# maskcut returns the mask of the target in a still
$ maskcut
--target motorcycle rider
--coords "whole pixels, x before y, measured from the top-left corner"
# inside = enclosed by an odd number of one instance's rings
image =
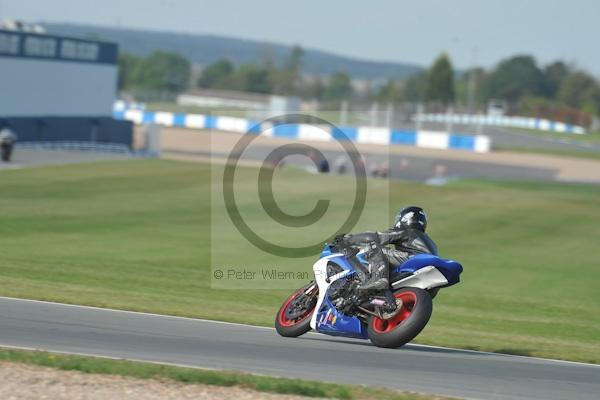
[[[437,246],[425,232],[427,225],[427,217],[425,212],[421,207],[411,206],[402,209],[396,216],[394,225],[391,229],[381,232],[367,232],[355,234],[340,235],[336,237],[335,242],[340,248],[354,248],[358,246],[369,246],[366,255],[371,272],[366,281],[360,286],[358,290],[384,290],[389,289],[389,265],[400,265],[414,255],[423,253],[437,255]],[[355,257],[356,251],[349,256]],[[386,247],[393,244],[394,248]]]
[[[6,162],[10,161],[14,145],[17,139],[16,135],[14,133],[10,128],[9,124],[2,124],[0,121],[0,149],[1,157],[2,161]]]

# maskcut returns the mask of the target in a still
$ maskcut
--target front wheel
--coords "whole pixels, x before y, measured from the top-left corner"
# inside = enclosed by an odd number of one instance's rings
[[[372,316],[368,322],[368,334],[369,338],[373,344],[379,347],[394,348],[400,347],[409,342],[417,336],[427,324],[432,313],[432,299],[428,292],[421,288],[404,288],[394,292],[394,297],[402,300],[402,307],[399,313],[387,320]]]
[[[311,283],[294,292],[282,305],[277,314],[275,321],[275,328],[280,335],[286,337],[298,337],[311,330],[310,323],[311,317],[317,304],[318,288],[315,282]]]

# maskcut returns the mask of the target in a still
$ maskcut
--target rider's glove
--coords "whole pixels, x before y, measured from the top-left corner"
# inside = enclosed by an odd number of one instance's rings
[[[334,237],[332,244],[337,247],[343,246],[345,242],[345,234],[339,234]]]
[[[331,243],[334,249],[340,250],[346,247],[345,241],[344,239],[345,235],[343,234],[339,234],[335,236]]]

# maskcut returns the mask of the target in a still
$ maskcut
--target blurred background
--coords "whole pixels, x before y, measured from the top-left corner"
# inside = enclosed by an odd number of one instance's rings
[[[251,5],[225,1],[218,4],[163,0],[123,4],[109,0],[99,9],[84,2],[60,0],[54,8],[36,2],[3,0],[0,4],[3,93],[0,105],[2,124],[10,124],[22,147],[32,146],[31,142],[86,142],[123,145],[121,150],[145,150],[151,153],[191,150],[176,141],[184,132],[171,133],[166,140],[155,128],[153,136],[137,128],[137,136],[130,136],[128,120],[136,125],[246,132],[252,123],[291,113],[306,113],[343,127],[361,143],[396,144],[438,149],[450,148],[478,152],[521,152],[563,155],[594,160],[600,150],[600,85],[597,78],[600,58],[585,39],[593,36],[595,2],[582,1],[574,8],[559,2],[532,2],[516,7],[494,4],[481,8],[476,1],[463,0],[450,4],[434,1],[412,4],[379,1],[366,10],[308,1],[300,7],[264,1]],[[528,162],[528,171],[498,166],[496,171],[467,172],[469,164],[449,160],[441,166],[424,158],[403,157],[391,166],[392,176],[423,180],[442,172],[446,175],[489,178],[554,177],[566,169],[558,161]],[[590,172],[567,175],[568,180],[591,181],[599,177]],[[493,164],[506,164],[505,157]]]

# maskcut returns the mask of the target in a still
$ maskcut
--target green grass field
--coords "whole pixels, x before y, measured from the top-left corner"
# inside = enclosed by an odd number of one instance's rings
[[[230,248],[227,261],[249,266],[274,262],[270,256],[226,235],[238,236],[226,229],[211,229],[211,223],[227,220],[216,203],[211,206],[211,170],[207,164],[152,160],[132,161],[0,171],[0,295],[155,312],[265,325],[272,325],[275,312],[290,290],[211,290],[211,257],[223,257],[224,248]],[[591,362],[600,362],[600,291],[597,287],[600,277],[598,241],[600,237],[600,186],[555,184],[460,182],[444,187],[395,182],[388,188],[393,209],[408,204],[420,204],[429,211],[430,233],[439,245],[441,255],[461,261],[465,268],[460,284],[442,291],[435,300],[432,320],[416,341],[420,343]],[[340,209],[348,206],[351,181],[343,177],[310,175],[292,169],[277,171],[276,197],[289,212],[311,209],[315,196],[327,192],[339,194]],[[369,181],[369,206],[355,230],[386,228],[393,210],[387,208],[387,185],[382,181]],[[259,217],[252,169],[243,169],[238,187],[242,214]],[[310,271],[314,257],[286,260],[291,267]],[[281,242],[310,238],[311,232],[294,234],[294,230],[281,230]],[[210,246],[211,235],[221,246]]]

